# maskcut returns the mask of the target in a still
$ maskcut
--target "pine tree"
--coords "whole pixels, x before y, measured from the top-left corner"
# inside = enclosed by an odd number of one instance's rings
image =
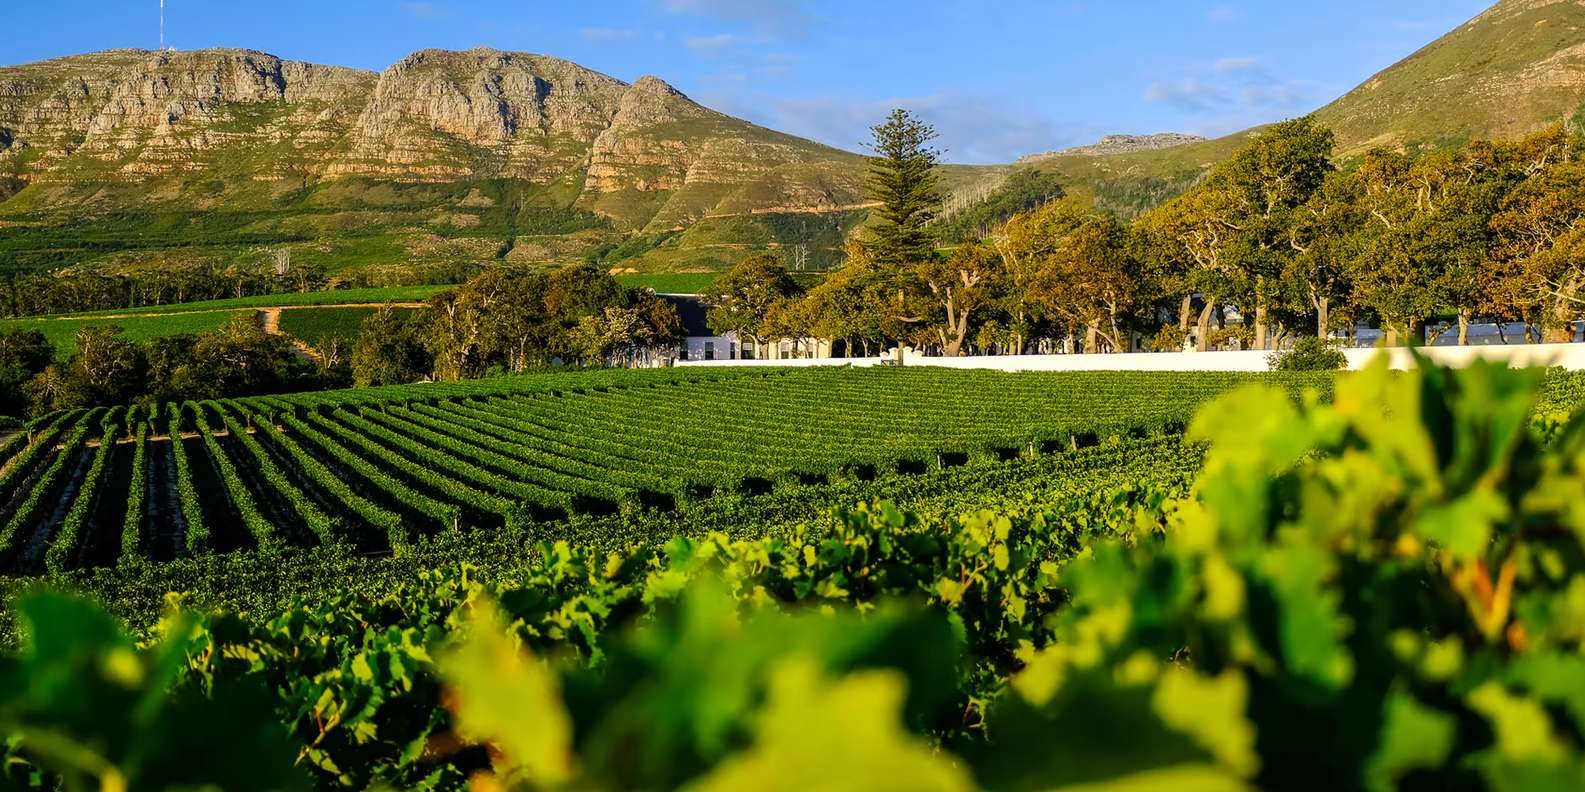
[[[937,137],[936,131],[907,110],[894,109],[885,122],[870,129],[873,139],[869,147],[875,153],[870,162],[868,191],[871,199],[881,204],[878,211],[882,222],[872,229],[872,237],[867,244],[871,258],[881,266],[897,266],[925,261],[934,256],[933,240],[926,227],[939,203],[937,166],[941,153],[928,144]]]

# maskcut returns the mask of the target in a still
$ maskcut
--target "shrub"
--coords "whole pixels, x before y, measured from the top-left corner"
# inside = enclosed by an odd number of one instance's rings
[[[1338,349],[1325,340],[1314,337],[1307,337],[1297,340],[1290,350],[1273,352],[1268,358],[1268,363],[1271,369],[1277,371],[1335,371],[1345,368],[1348,364],[1346,356]]]

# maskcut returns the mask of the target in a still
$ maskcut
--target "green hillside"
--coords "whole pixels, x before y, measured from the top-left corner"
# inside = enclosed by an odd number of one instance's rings
[[[295,264],[324,269],[341,285],[384,286],[451,281],[481,265],[549,266],[594,260],[622,273],[716,272],[755,252],[774,251],[813,270],[837,263],[843,240],[867,220],[862,156],[780,133],[704,108],[653,76],[629,84],[547,55],[478,50],[416,52],[380,73],[294,62],[247,50],[168,52],[116,50],[0,68],[0,274],[72,268],[116,272],[203,265],[262,267],[283,250]],[[1578,114],[1585,97],[1585,5],[1557,0],[1505,0],[1316,112],[1348,155],[1378,145],[1409,147],[1455,145],[1476,137],[1514,137]],[[1058,152],[1023,163],[1057,176],[1065,189],[1129,217],[1179,194],[1249,138],[1245,132],[1210,141],[1126,153]],[[947,188],[982,194],[1015,167],[952,166],[944,172]],[[527,85],[566,86],[542,101]]]
[[[1455,146],[1473,139],[1519,137],[1552,124],[1575,118],[1585,107],[1585,4],[1560,0],[1505,0],[1315,112],[1318,118],[1336,132],[1339,151],[1348,156],[1378,146],[1409,148]],[[1059,173],[1071,193],[1089,196],[1102,206],[1129,216],[1176,196],[1245,143],[1258,128],[1217,139],[1159,150],[1097,156],[1059,153],[1037,158],[1030,164]]]

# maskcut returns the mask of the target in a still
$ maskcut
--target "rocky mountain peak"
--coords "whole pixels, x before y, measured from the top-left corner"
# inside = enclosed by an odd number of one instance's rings
[[[553,56],[481,47],[465,50],[425,49],[413,52],[378,73],[295,62],[254,50],[110,51],[0,68],[0,168],[16,162],[38,205],[83,206],[74,195],[109,206],[121,195],[159,193],[178,206],[224,206],[237,193],[283,195],[306,184],[355,192],[380,181],[443,183],[519,179],[510,189],[526,195],[542,193],[607,217],[619,228],[640,228],[653,221],[676,226],[713,213],[746,213],[767,207],[802,206],[809,194],[834,207],[859,200],[853,156],[754,126],[700,106],[657,76],[628,83]],[[207,193],[188,188],[192,174],[204,174]],[[329,185],[348,175],[363,178],[336,188]],[[120,192],[96,188],[117,181]]]
[[[1105,156],[1159,150],[1197,142],[1202,142],[1207,139],[1201,136],[1179,133],[1160,133],[1144,135],[1118,134],[1103,136],[1097,143],[1022,157],[1020,162],[1060,155],[1095,156]]]
[[[650,75],[641,76],[631,87],[633,90],[661,96],[676,96],[686,98],[683,93],[660,78]]]

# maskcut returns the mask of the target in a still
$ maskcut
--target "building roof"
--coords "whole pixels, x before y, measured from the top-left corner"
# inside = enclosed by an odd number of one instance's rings
[[[710,330],[707,319],[707,310],[698,295],[678,294],[658,294],[664,299],[673,304],[678,313],[687,337],[709,337],[717,335]]]

